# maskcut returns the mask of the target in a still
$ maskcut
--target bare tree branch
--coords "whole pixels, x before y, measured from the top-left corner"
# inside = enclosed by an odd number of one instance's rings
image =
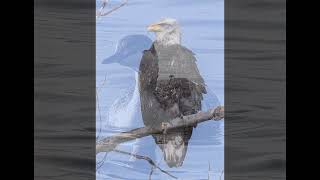
[[[99,11],[98,10],[96,15],[97,17],[104,16],[108,15],[115,11],[124,6],[128,3],[128,0],[123,0],[125,1],[118,6],[111,9],[111,10],[104,13],[103,12],[104,9],[109,1],[110,0],[104,0]]]
[[[154,169],[154,165],[153,167],[152,165],[151,170],[149,174],[149,180],[152,180],[152,176]]]
[[[210,177],[211,166],[209,161],[208,164],[208,180],[212,179]]]
[[[141,160],[145,160],[154,168],[158,169],[162,172],[175,179],[179,179],[178,178],[172,175],[168,172],[162,169],[158,166],[156,164],[152,159],[146,156],[139,155],[123,151],[115,149],[115,150],[112,151],[116,152],[132,156],[136,158]],[[152,175],[153,169],[152,169],[149,178]]]
[[[100,153],[101,152],[109,152],[115,149],[119,144],[139,138],[140,138],[154,134],[162,133],[167,131],[173,129],[181,127],[192,126],[205,121],[212,120],[220,120],[224,118],[224,108],[223,106],[219,106],[217,107],[212,109],[206,112],[198,112],[198,113],[186,116],[183,116],[183,118],[176,118],[165,124],[164,123],[162,127],[154,128],[148,127],[148,126],[131,130],[132,131],[124,132],[120,133],[103,139],[96,144],[96,154]]]
[[[222,179],[222,176],[224,172],[224,171],[223,169],[220,175],[220,179],[219,177],[220,180]]]

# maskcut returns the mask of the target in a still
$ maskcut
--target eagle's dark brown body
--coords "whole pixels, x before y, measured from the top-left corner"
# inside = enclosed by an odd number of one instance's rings
[[[205,85],[196,65],[196,60],[192,52],[180,45],[162,46],[154,43],[150,49],[145,51],[140,64],[139,75],[139,81],[141,108],[143,120],[146,126],[157,127],[161,126],[163,122],[168,122],[175,118],[196,113],[201,110],[202,93],[206,93]],[[185,127],[170,131],[165,134],[159,134],[153,135],[156,143],[157,143],[164,153],[164,158],[169,167],[176,167],[181,166],[185,157],[187,150],[188,142],[192,134],[193,127]]]

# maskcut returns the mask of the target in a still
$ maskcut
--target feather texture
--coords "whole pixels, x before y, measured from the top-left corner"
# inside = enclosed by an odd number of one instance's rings
[[[150,49],[145,51],[140,64],[139,79],[139,84],[141,107],[142,115],[145,126],[158,127],[165,123],[169,123],[171,119],[196,113],[201,110],[201,106],[202,94],[206,92],[204,81],[200,74],[196,64],[196,60],[192,52],[186,48],[177,44],[169,46],[161,46],[155,42]],[[169,167],[177,167],[181,166],[186,155],[189,139],[191,138],[193,127],[186,127],[167,132],[164,134],[157,134],[153,135],[156,143],[164,153],[164,158]]]

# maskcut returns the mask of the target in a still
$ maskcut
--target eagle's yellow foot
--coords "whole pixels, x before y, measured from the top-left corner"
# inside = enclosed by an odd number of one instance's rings
[[[198,123],[196,123],[192,126],[195,128],[196,128]]]
[[[163,132],[163,134],[166,134],[167,132],[167,128],[169,124],[170,123],[164,122],[161,123],[161,128]]]

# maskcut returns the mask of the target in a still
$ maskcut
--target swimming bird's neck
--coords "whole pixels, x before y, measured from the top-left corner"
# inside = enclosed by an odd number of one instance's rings
[[[181,42],[181,34],[179,29],[178,28],[176,29],[171,31],[159,32],[156,33],[156,42],[161,45],[164,46],[168,46],[178,44],[182,43]]]

